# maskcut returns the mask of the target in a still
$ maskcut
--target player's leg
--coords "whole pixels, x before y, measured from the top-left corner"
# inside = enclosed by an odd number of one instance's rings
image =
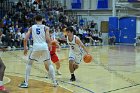
[[[49,70],[49,75],[50,75],[53,82],[53,85],[56,86],[58,85],[55,78],[55,71],[53,66],[50,60],[46,60],[45,62],[44,60],[44,65],[49,67],[47,67]]]
[[[69,55],[69,70],[71,74],[70,82],[71,81],[75,81],[76,79],[74,74],[75,68],[74,69],[75,60],[75,56],[70,50]]]
[[[56,65],[56,73],[57,75],[61,75],[61,72],[59,70],[60,68],[60,64],[58,56],[55,54],[54,53],[51,57],[52,62]]]
[[[49,75],[51,76],[54,86],[57,86],[58,85],[55,78],[55,71],[50,59],[50,56],[49,51],[42,51],[44,52],[43,56],[45,56],[42,58],[45,58],[44,65],[49,67],[45,67],[49,70]]]
[[[24,88],[28,88],[28,84],[29,76],[31,71],[31,67],[33,63],[34,60],[38,59],[40,53],[38,52],[32,51],[30,54],[28,61],[26,65],[25,78],[24,82],[22,82],[19,86],[19,87]]]
[[[0,59],[0,91],[5,91],[6,90],[4,86],[3,85],[3,79],[6,66],[4,64],[1,58]]]
[[[58,75],[62,75],[62,73],[60,71],[60,62],[58,60],[56,63],[55,61],[56,69],[56,74]]]
[[[47,64],[45,62],[44,64],[45,68],[49,73],[49,69]]]
[[[79,65],[75,63],[73,65],[74,71],[79,68]]]
[[[31,71],[31,67],[33,63],[33,60],[29,60],[27,64],[26,65],[25,77],[25,81],[21,83],[19,87],[24,88],[28,88],[28,84],[29,76]]]
[[[82,53],[77,54],[79,55],[75,55],[75,63],[73,65],[74,71],[79,68],[79,65],[82,61],[82,56],[83,58]]]
[[[70,81],[75,81],[76,79],[74,73],[75,69],[74,68],[75,61],[73,60],[69,60],[69,68],[71,75]]]
[[[46,74],[45,78],[50,78],[51,77],[49,73],[49,71],[48,64],[44,63],[45,68],[47,72],[47,76]]]
[[[70,54],[71,56],[71,58],[69,60],[69,67],[71,75],[71,79],[69,80],[74,81],[76,80],[74,72],[75,72],[75,70],[79,68],[79,64],[81,63],[82,57],[82,53],[77,54],[79,55]]]

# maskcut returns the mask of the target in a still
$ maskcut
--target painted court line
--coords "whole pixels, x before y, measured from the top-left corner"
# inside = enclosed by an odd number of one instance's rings
[[[116,89],[104,92],[102,93],[108,93],[121,90],[133,87],[138,86],[140,85],[140,84],[135,84],[137,85],[133,85],[129,86]]]

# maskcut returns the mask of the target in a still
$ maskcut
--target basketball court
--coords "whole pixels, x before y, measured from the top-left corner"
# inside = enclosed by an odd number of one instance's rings
[[[7,66],[4,81],[7,84],[5,85],[11,93],[125,93],[139,93],[140,91],[140,78],[139,80],[140,72],[140,62],[139,64],[140,59],[139,56],[140,52],[140,48],[139,47],[120,45],[116,45],[118,46],[101,46],[87,47],[91,54],[93,55],[94,59],[91,63],[85,63],[82,61],[79,68],[75,73],[77,78],[78,79],[74,82],[69,82],[70,76],[68,65],[68,49],[63,49],[58,54],[61,59],[61,69],[62,75],[60,76],[56,75],[59,85],[58,87],[52,87],[51,82],[48,78],[45,78],[46,76],[47,75],[43,64],[37,63],[35,62],[33,66],[32,67],[31,74],[29,82],[29,88],[19,88],[18,86],[24,79],[25,67],[27,59],[28,58],[23,55],[23,50],[19,50],[11,51],[4,52],[2,58],[6,66]]]
[[[0,0],[0,30],[4,32],[4,30],[6,35],[8,30],[12,36],[7,36],[8,40],[3,40],[7,43],[9,43],[8,47],[13,49],[2,53],[2,59],[6,67],[4,78],[4,86],[8,89],[9,93],[140,93],[140,35],[140,0]],[[23,36],[21,42],[15,42],[14,40],[20,41],[21,36],[15,33],[17,29],[24,30],[25,33],[34,22],[34,14],[42,14],[43,18],[43,22],[45,25],[50,26],[50,30],[56,35],[57,30],[62,31],[63,34],[66,35],[66,26],[73,26],[77,31],[77,37],[79,33],[86,38],[80,38],[84,43],[89,52],[93,56],[93,60],[89,63],[85,63],[83,59],[78,69],[74,73],[76,77],[76,81],[72,82],[70,80],[69,61],[68,63],[69,50],[67,46],[66,42],[61,45],[63,47],[60,52],[57,52],[60,60],[61,66],[60,70],[62,73],[62,75],[56,75],[56,78],[59,84],[57,87],[53,87],[52,83],[46,71],[43,63],[35,62],[32,67],[29,82],[29,88],[20,88],[19,84],[24,81],[26,65],[28,59],[28,55],[24,57],[23,51],[23,47],[21,44],[22,40],[24,40],[25,36]],[[55,38],[62,40],[64,42],[62,36],[58,37]],[[29,47],[33,46],[32,45],[30,37],[29,43]],[[1,35],[0,43],[3,43],[2,38],[2,32]],[[84,33],[88,34],[90,36],[84,36]],[[94,37],[98,37],[98,40],[92,38]],[[82,34],[78,31],[81,30]],[[84,40],[88,38],[89,40]]]

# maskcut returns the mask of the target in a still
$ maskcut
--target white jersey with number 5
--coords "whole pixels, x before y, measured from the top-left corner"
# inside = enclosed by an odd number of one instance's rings
[[[49,28],[44,25],[40,24],[36,24],[32,26],[32,31],[33,45],[33,51],[46,50],[48,50],[48,45],[46,41],[46,30],[49,29]]]

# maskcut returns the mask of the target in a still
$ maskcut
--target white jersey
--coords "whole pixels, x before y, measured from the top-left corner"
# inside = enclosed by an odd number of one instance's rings
[[[67,42],[70,47],[70,52],[74,53],[75,54],[80,54],[82,52],[82,48],[77,44],[76,43],[76,37],[75,34],[72,41],[69,41],[68,36],[67,38]]]
[[[33,45],[33,51],[46,50],[48,50],[48,44],[46,42],[46,29],[48,29],[45,25],[41,24],[36,24],[32,26],[32,31]]]

